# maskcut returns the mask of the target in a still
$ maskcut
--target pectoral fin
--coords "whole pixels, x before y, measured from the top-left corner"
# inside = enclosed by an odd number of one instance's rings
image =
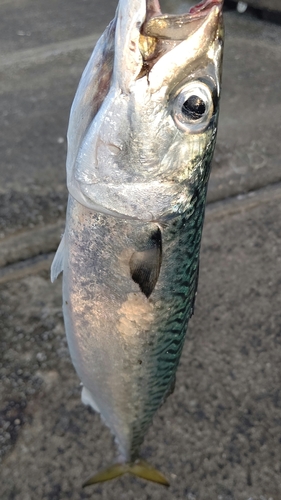
[[[132,279],[138,284],[141,290],[146,296],[148,298],[154,289],[157,282],[160,271],[162,258],[162,238],[161,231],[158,227],[151,235],[149,240],[147,243],[147,248],[143,251],[138,251],[134,252],[130,260],[130,270]]]
[[[65,237],[63,234],[63,236],[60,243],[58,248],[51,266],[51,281],[52,283],[56,280],[59,275],[63,270],[64,257],[65,247]]]
[[[98,473],[83,484],[83,488],[90,485],[95,484],[113,479],[119,477],[124,474],[127,473],[134,475],[143,479],[161,484],[165,486],[169,486],[169,483],[165,477],[157,470],[142,459],[138,459],[135,463],[115,464],[109,467]]]

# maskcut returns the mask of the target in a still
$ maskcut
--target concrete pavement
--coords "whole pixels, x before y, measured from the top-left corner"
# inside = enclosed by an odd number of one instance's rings
[[[209,202],[203,239],[199,288],[195,315],[191,322],[174,393],[156,416],[143,447],[143,456],[170,477],[171,486],[169,490],[128,477],[82,491],[81,482],[96,470],[110,463],[115,455],[112,438],[98,416],[81,405],[79,383],[70,362],[64,334],[61,310],[60,281],[50,285],[48,269],[62,231],[66,199],[65,176],[65,136],[70,105],[81,73],[99,33],[114,14],[115,3],[60,1],[35,5],[29,0],[0,2],[1,49],[0,64],[0,89],[2,124],[0,141],[2,156],[0,167],[0,344],[0,445],[1,465],[0,498],[4,500],[122,499],[255,500],[281,499],[280,458],[281,429],[280,368],[281,355],[280,340],[280,250],[281,246],[280,91],[281,28],[246,15],[242,17],[234,12],[226,13],[226,43],[220,127],[209,192]],[[167,8],[174,11],[183,7],[166,2]]]

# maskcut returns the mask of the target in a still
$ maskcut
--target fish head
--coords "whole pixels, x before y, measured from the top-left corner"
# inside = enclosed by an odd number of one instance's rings
[[[222,0],[205,0],[185,14],[179,16],[163,15],[157,0],[120,0],[115,18],[100,39],[82,76],[72,107],[68,132],[68,147],[67,170],[69,192],[77,201],[93,210],[118,217],[137,219],[147,221],[160,220],[182,213],[188,209],[195,189],[207,183],[216,135],[219,105],[223,38],[222,15]]]

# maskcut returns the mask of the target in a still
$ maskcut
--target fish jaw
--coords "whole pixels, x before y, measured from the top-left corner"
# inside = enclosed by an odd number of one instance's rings
[[[197,158],[203,155],[214,140],[218,113],[216,106],[207,126],[203,130],[179,129],[173,114],[173,103],[186,83],[198,79],[208,79],[217,100],[220,90],[220,73],[222,48],[221,31],[221,14],[222,2],[218,0],[207,0],[188,13],[188,33],[178,27],[177,40],[169,40],[168,47],[162,43],[166,28],[154,36],[153,27],[157,19],[162,19],[156,2],[141,0],[136,1],[120,0],[114,22],[115,32],[110,40],[114,47],[111,53],[111,63],[112,69],[103,101],[94,114],[89,111],[99,97],[99,90],[91,91],[92,82],[83,75],[73,107],[69,127],[69,147],[67,163],[69,192],[75,199],[88,208],[117,217],[145,220],[161,220],[171,213],[176,215],[186,210],[193,195],[188,186],[199,176]],[[153,39],[160,43],[162,56],[149,54],[149,72],[140,77],[147,63],[143,48],[144,38]],[[105,44],[109,40],[104,35],[104,41],[100,42],[98,51],[93,55],[88,67],[88,73],[92,71],[100,54],[106,59],[108,55]],[[81,107],[85,118],[82,124],[75,121],[81,114]],[[85,104],[85,94],[92,96]],[[148,24],[150,28],[149,35],[145,35]]]
[[[140,29],[146,17],[146,0],[134,0],[133,2],[126,0],[119,0],[117,11],[117,21],[115,39],[115,52],[113,78],[113,84],[119,92],[126,95],[130,93],[130,87],[138,75],[142,66],[142,56],[139,49],[139,41]]]

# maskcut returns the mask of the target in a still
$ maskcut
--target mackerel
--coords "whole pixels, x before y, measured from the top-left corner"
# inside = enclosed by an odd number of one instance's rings
[[[51,275],[52,282],[63,270],[63,307],[65,326],[72,362],[83,385],[82,401],[98,412],[115,437],[118,450],[117,463],[87,480],[86,485],[120,476],[126,472],[167,485],[168,481],[163,475],[139,457],[140,448],[154,414],[172,391],[189,320],[193,313],[198,279],[199,255],[208,180],[216,136],[219,105],[223,33],[222,24],[222,0],[205,0],[184,15],[163,15],[157,0],[120,0],[115,17],[98,42],[83,74],[71,110],[68,133],[67,178],[69,197],[65,232],[52,266]]]

